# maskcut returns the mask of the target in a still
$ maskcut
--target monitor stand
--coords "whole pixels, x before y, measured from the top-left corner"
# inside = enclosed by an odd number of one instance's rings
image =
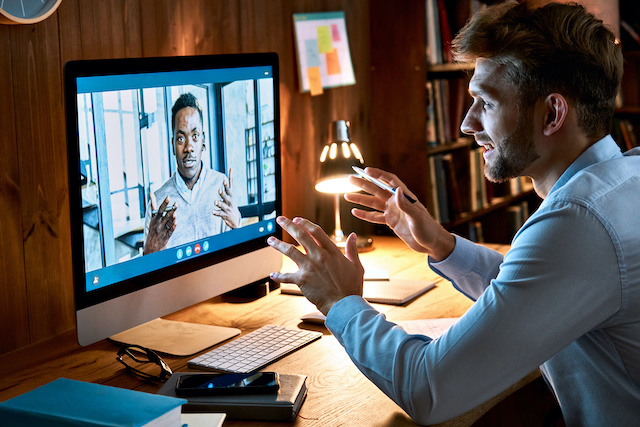
[[[108,339],[121,344],[136,345],[148,348],[165,354],[182,357],[193,355],[219,343],[239,335],[241,330],[234,328],[192,323],[157,318],[151,321],[112,336]]]

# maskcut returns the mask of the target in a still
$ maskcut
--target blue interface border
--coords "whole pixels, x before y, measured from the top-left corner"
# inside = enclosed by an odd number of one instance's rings
[[[274,234],[276,227],[275,219],[268,219],[217,235],[195,241],[189,244],[173,247],[154,253],[134,258],[130,260],[85,273],[85,290],[89,292],[129,279],[148,273],[191,259],[234,246],[241,242],[245,242],[260,237],[266,238]]]
[[[255,66],[250,67],[194,70],[124,74],[82,77],[76,77],[77,94],[123,90],[183,85],[190,84],[200,84],[230,82],[234,81],[269,78],[273,77],[272,66]]]

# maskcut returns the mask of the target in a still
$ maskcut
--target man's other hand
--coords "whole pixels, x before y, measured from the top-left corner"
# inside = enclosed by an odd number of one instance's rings
[[[241,220],[241,214],[233,196],[231,176],[232,170],[229,169],[228,179],[225,180],[222,187],[220,188],[219,193],[221,200],[215,201],[216,208],[212,212],[213,215],[222,218],[229,227],[233,229],[238,228]]]
[[[294,238],[304,249],[304,254],[293,245],[282,241],[274,237],[269,237],[268,244],[287,256],[297,264],[299,268],[295,273],[271,273],[271,279],[279,283],[296,283],[303,293],[325,316],[334,304],[341,299],[350,295],[362,295],[364,270],[358,255],[356,243],[356,235],[352,232],[347,239],[344,255],[325,232],[317,225],[303,218],[296,218],[292,221],[282,216],[277,218],[278,224]]]
[[[152,212],[146,241],[144,247],[144,255],[159,251],[165,248],[169,239],[173,233],[177,225],[176,220],[177,219],[175,214],[178,208],[177,203],[167,209],[171,200],[167,196],[158,209],[157,202],[152,191],[150,197],[150,201]]]

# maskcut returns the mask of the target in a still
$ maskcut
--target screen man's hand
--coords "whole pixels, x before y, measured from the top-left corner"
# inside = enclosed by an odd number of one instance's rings
[[[157,206],[157,202],[152,191],[150,197],[150,201],[152,212],[146,241],[144,247],[144,254],[156,252],[165,248],[169,239],[173,233],[177,224],[175,215],[178,207],[176,203],[169,207],[170,200],[168,196],[164,199],[159,208]]]
[[[231,174],[233,170],[229,169],[228,179],[224,181],[223,186],[220,188],[219,193],[221,199],[215,202],[216,208],[212,212],[213,215],[222,218],[230,228],[234,229],[239,227],[241,218],[241,214],[233,196]]]

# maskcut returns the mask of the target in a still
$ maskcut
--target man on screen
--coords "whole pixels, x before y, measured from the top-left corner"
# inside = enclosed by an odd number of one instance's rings
[[[232,195],[231,186],[231,169],[227,178],[223,173],[204,167],[201,158],[205,145],[205,134],[203,130],[203,113],[195,96],[190,93],[184,93],[176,101],[172,109],[172,124],[173,130],[172,147],[177,163],[177,172],[156,191],[150,195],[150,205],[146,209],[144,235],[145,233],[144,255],[168,248],[177,246],[239,227],[241,215]],[[161,205],[157,207],[157,200],[162,200]]]

